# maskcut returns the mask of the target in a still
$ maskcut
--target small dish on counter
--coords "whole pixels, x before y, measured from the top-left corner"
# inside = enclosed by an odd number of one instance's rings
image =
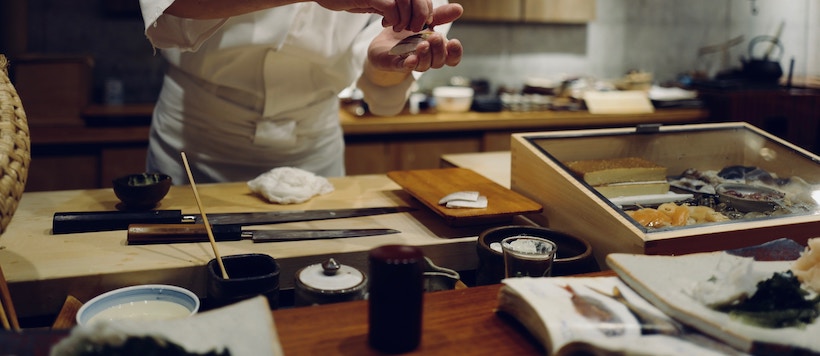
[[[137,174],[131,174],[117,178],[112,181],[113,189],[115,194],[128,209],[150,209],[157,205],[165,196],[169,191],[172,184],[172,178],[166,174],[160,173],[139,173]]]
[[[432,92],[435,102],[436,109],[441,112],[466,112],[470,110],[474,95],[474,90],[470,87],[444,86],[444,87],[435,87]]]
[[[786,194],[775,189],[759,186],[745,184],[727,183],[716,185],[715,189],[720,201],[737,210],[743,212],[762,212],[771,211],[782,204]]]
[[[86,302],[78,311],[76,315],[76,321],[78,325],[85,325],[104,320],[164,320],[188,317],[197,313],[200,306],[200,300],[194,293],[182,287],[158,284],[149,284],[126,287],[113,290],[100,295]]]

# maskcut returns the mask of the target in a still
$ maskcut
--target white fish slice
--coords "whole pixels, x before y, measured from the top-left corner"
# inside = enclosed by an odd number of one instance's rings
[[[479,196],[477,200],[473,201],[463,200],[454,200],[447,202],[445,206],[448,208],[486,208],[488,205],[488,200],[486,196]]]
[[[400,42],[390,49],[389,54],[392,55],[407,56],[413,54],[418,44],[427,39],[434,31],[426,30],[421,32],[407,37],[401,40]]]
[[[458,200],[463,201],[470,201],[474,202],[478,200],[480,195],[479,191],[458,191],[449,194],[439,200],[438,204],[445,204],[449,202]]]

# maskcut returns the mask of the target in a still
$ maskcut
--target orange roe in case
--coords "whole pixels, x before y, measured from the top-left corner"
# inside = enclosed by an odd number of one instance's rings
[[[638,210],[625,212],[632,218],[642,225],[648,227],[662,227],[669,226],[672,220],[669,216],[655,209],[651,208],[643,208]]]
[[[722,221],[728,220],[728,217],[708,207],[698,206],[678,205],[674,203],[665,203],[660,205],[657,209],[649,208],[643,208],[632,211],[626,211],[626,214],[645,227],[658,228],[670,226],[683,226],[700,223]]]

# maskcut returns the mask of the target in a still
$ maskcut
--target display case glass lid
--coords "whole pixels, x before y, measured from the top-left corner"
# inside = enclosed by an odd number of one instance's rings
[[[721,125],[686,125],[663,127],[655,126],[619,129],[563,131],[527,136],[527,140],[567,175],[646,233],[800,216],[820,215],[820,167],[817,156],[745,123],[730,123]]]

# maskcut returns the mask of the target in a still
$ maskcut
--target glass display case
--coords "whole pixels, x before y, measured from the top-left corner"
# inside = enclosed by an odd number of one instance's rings
[[[803,243],[809,238],[820,236],[820,185],[820,159],[812,153],[746,123],[729,123],[664,126],[652,125],[628,128],[566,131],[514,134],[511,143],[511,188],[542,204],[544,212],[534,218],[539,224],[590,240],[600,264],[610,252],[657,254],[679,254],[720,250],[754,245],[784,237]],[[641,160],[641,164],[621,162],[625,160]],[[612,191],[612,185],[630,188]]]

